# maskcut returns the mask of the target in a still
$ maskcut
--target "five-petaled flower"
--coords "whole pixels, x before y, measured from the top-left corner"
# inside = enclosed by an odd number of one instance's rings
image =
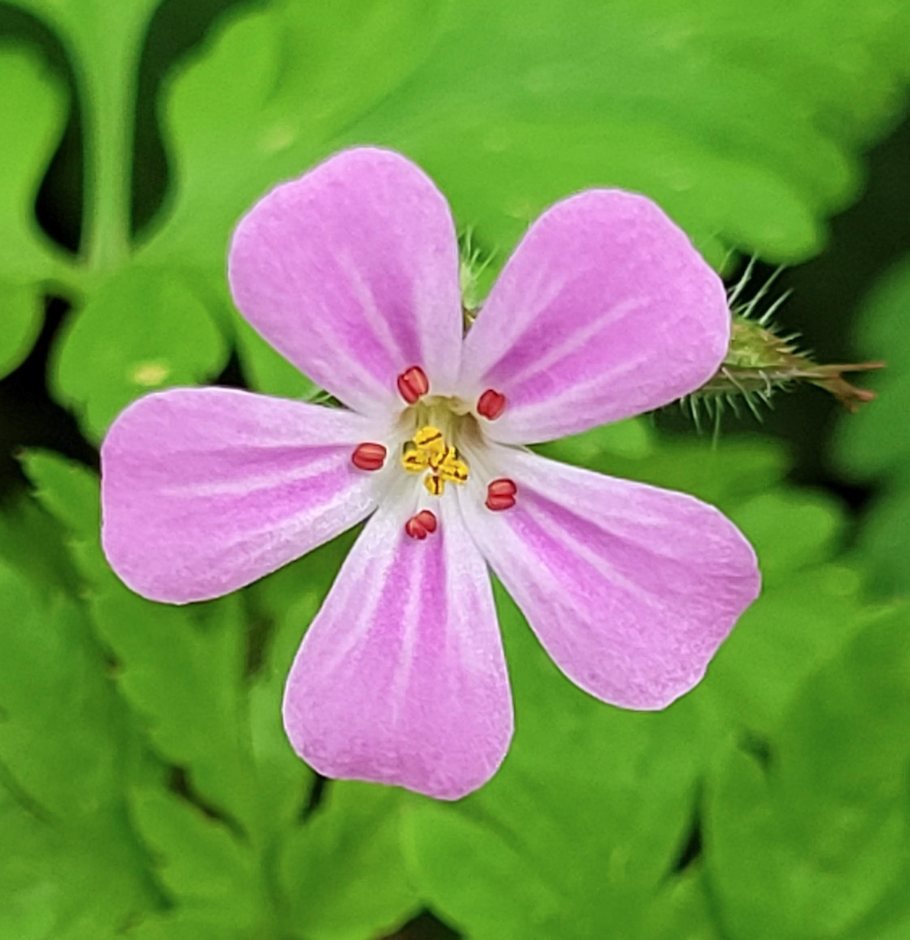
[[[528,229],[466,335],[459,286],[459,250],[448,204],[423,171],[396,153],[365,147],[343,152],[264,197],[238,225],[230,251],[229,278],[236,304],[258,333],[346,407],[333,408],[228,389],[172,389],[136,401],[115,421],[103,445],[103,543],[109,561],[126,583],[143,596],[176,604],[207,599],[238,589],[367,519],[299,651],[286,686],[284,727],[298,753],[324,775],[397,784],[441,798],[458,798],[490,779],[506,753],[513,727],[512,704],[487,565],[499,576],[554,662],[580,687],[606,702],[637,710],[662,708],[698,683],[710,659],[760,586],[754,553],[739,531],[718,511],[690,497],[552,462],[526,447],[666,405],[711,378],[727,349],[730,321],[723,284],[677,227],[648,198],[616,190],[588,190],[554,205]]]

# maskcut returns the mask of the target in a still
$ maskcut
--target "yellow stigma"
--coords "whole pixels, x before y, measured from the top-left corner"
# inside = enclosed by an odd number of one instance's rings
[[[460,457],[456,448],[447,444],[441,431],[433,426],[423,426],[404,446],[401,459],[405,470],[412,473],[426,473],[424,484],[430,495],[441,496],[447,482],[462,484],[467,480],[469,473],[468,465]]]

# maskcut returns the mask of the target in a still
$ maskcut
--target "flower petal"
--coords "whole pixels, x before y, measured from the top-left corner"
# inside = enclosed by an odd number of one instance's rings
[[[498,470],[517,484],[516,506],[496,513],[485,509],[477,492],[459,493],[469,528],[489,563],[524,613],[543,646],[567,676],[592,695],[616,705],[638,709],[661,709],[699,682],[711,658],[742,612],[758,595],[760,583],[754,552],[737,528],[717,510],[689,496],[562,465],[529,453],[497,449]]]
[[[455,503],[447,498],[439,501],[441,516],[438,529],[421,542],[406,536],[403,527],[407,513],[387,502],[368,523],[343,566],[328,597],[306,635],[289,676],[284,703],[285,728],[296,751],[319,772],[334,778],[349,778],[399,785],[437,798],[454,800],[481,786],[493,775],[506,753],[513,729],[511,696],[486,565],[466,531]]]
[[[260,201],[239,223],[230,249],[229,276],[234,299],[244,316],[261,335],[305,374],[350,407],[365,414],[379,414],[404,406],[395,386],[398,375],[414,365],[420,366],[430,378],[432,393],[450,394],[458,373],[462,330],[458,246],[448,204],[429,178],[416,166],[398,154],[371,147],[341,152],[297,180],[280,185]]]
[[[113,424],[102,446],[103,548],[112,567],[133,590],[150,599],[178,603],[214,598],[246,585],[320,545],[360,521],[375,508],[385,472],[368,473],[352,467],[352,447],[371,438],[372,421],[350,412],[227,389],[174,389],[148,396],[129,406]]]
[[[530,443],[550,440],[659,407],[694,390],[714,374],[727,350],[731,322],[723,284],[676,225],[648,198],[617,190],[589,190],[554,205],[534,223],[506,265],[465,342],[459,392],[471,402],[490,387],[506,396],[507,406],[502,416],[489,423],[489,434],[505,443]]]

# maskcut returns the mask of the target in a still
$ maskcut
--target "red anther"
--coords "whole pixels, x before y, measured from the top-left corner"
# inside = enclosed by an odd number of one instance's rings
[[[516,501],[513,496],[496,496],[488,495],[485,504],[488,509],[492,511],[501,511],[509,509],[514,506]]]
[[[424,510],[408,520],[405,525],[405,531],[408,536],[419,540],[423,540],[437,529],[437,520],[435,515],[429,510]]]
[[[507,478],[500,478],[489,482],[487,490],[487,498],[485,502],[486,507],[492,511],[502,511],[513,507],[516,501],[517,487],[513,481]]]
[[[495,496],[515,496],[517,493],[517,486],[511,479],[505,478],[499,478],[490,482],[488,486],[488,495]]]
[[[397,377],[397,386],[400,393],[408,404],[415,404],[429,390],[429,383],[425,372],[418,366],[413,366]]]
[[[477,404],[477,410],[478,414],[490,420],[494,420],[502,414],[506,405],[506,397],[499,392],[493,389],[486,389],[479,398]]]
[[[436,531],[437,527],[437,520],[435,514],[429,510],[422,510],[415,518],[424,528],[428,533],[432,533]]]
[[[405,527],[406,534],[412,538],[422,540],[427,537],[427,531],[415,516],[407,520]]]
[[[367,471],[374,471],[379,469],[383,466],[387,453],[387,449],[384,445],[377,443],[362,443],[357,446],[352,455],[352,463],[359,469]]]

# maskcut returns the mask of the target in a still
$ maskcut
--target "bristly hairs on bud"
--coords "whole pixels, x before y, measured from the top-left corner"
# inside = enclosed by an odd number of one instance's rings
[[[875,397],[874,392],[854,386],[842,374],[883,368],[884,363],[880,361],[851,364],[817,364],[809,352],[800,350],[797,344],[798,334],[781,332],[772,320],[792,291],[782,293],[763,312],[759,311],[783,268],[778,268],[748,302],[741,302],[743,291],[753,274],[756,260],[753,256],[739,280],[727,293],[732,319],[730,345],[720,368],[708,382],[680,402],[700,430],[702,413],[713,420],[716,434],[719,430],[721,416],[726,406],[739,418],[743,403],[760,422],[764,405],[770,407],[773,395],[779,391],[792,390],[804,383],[816,385],[831,393],[852,413]]]
[[[462,232],[459,237],[460,261],[460,278],[465,334],[473,323],[490,287],[490,281],[494,272],[491,266],[497,252],[480,248],[475,239],[474,229],[469,227]]]

